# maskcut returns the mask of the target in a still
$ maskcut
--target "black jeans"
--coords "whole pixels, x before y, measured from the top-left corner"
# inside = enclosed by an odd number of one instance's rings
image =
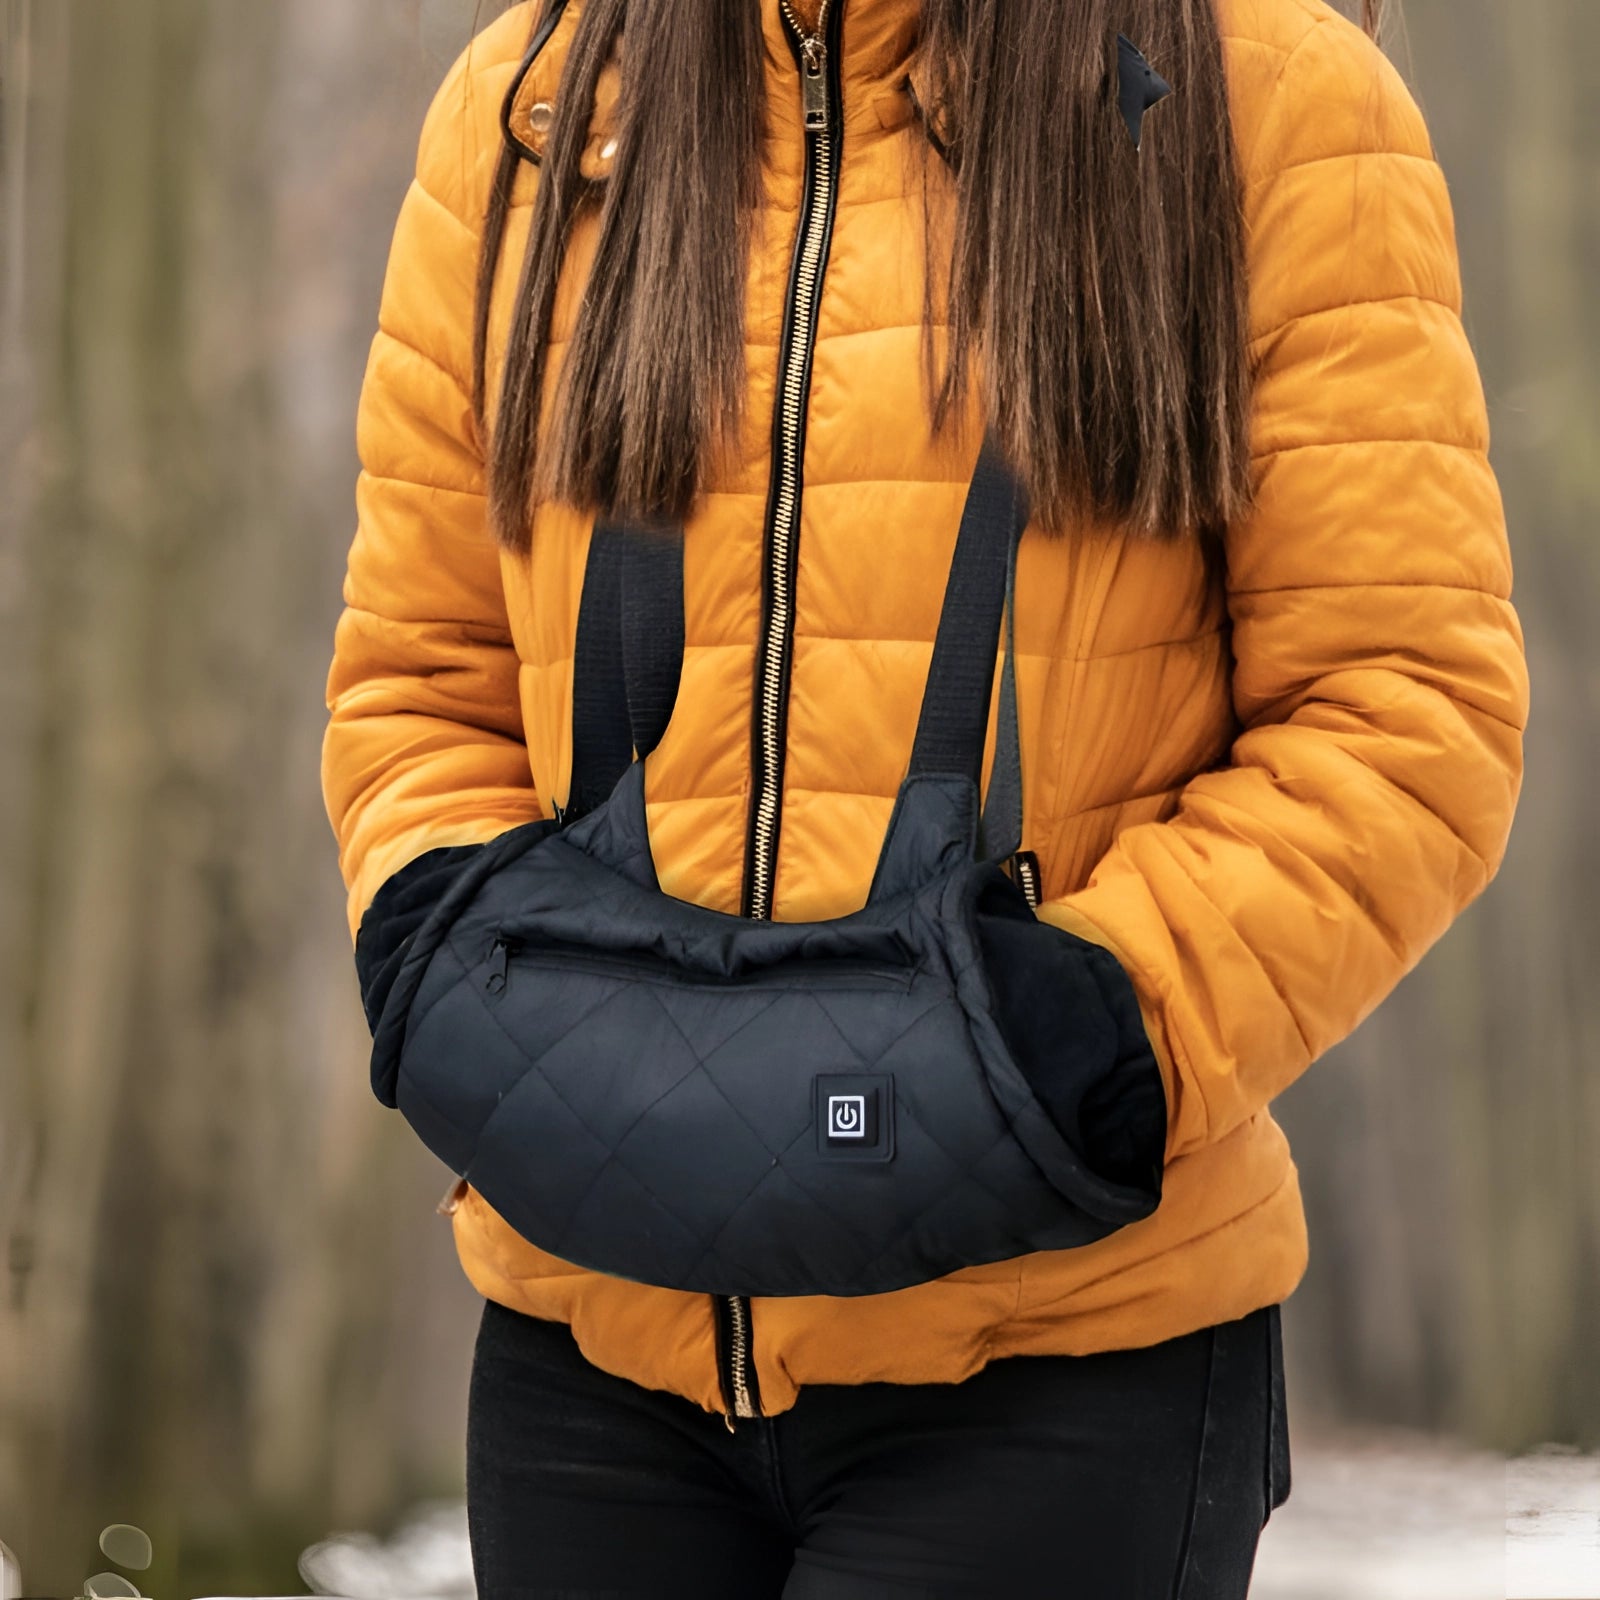
[[[1146,1347],[1088,1354],[999,1357],[960,1384],[805,1385],[789,1412],[727,1425],[691,1401],[608,1374],[585,1360],[565,1323],[534,1319],[486,1300],[471,1375],[467,1438],[468,1514],[480,1600],[587,1600],[618,1595],[713,1600],[905,1600],[912,1596],[1061,1597],[1065,1600],[1245,1600],[1261,1527],[1290,1489],[1279,1306]]]

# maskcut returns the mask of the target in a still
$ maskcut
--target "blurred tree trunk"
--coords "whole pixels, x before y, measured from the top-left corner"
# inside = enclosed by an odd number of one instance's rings
[[[309,131],[288,126],[301,85],[278,69],[286,30],[299,28],[302,58],[333,47],[356,82],[386,32],[370,8],[228,5],[225,0],[72,0],[72,5],[7,3],[7,72],[27,60],[39,102],[56,107],[57,166],[11,140],[8,218],[27,179],[28,230],[7,229],[7,337],[9,383],[30,389],[28,455],[34,494],[6,526],[7,598],[26,596],[31,627],[6,637],[27,701],[4,707],[30,758],[7,766],[8,895],[4,1162],[9,1275],[0,1315],[1,1474],[8,1541],[23,1544],[31,1589],[67,1592],[105,1564],[93,1544],[105,1523],[134,1521],[154,1536],[158,1565],[140,1581],[159,1594],[293,1585],[297,1549],[339,1522],[382,1521],[405,1496],[442,1485],[438,1436],[416,1438],[413,1396],[430,1385],[405,1318],[429,1275],[398,1254],[445,1262],[448,1245],[427,1210],[436,1172],[372,1107],[361,1066],[366,1049],[317,779],[323,684],[348,525],[330,529],[325,506],[349,502],[352,389],[376,312],[376,271],[415,141],[416,99],[381,130],[379,164],[396,175],[375,212],[349,191],[363,148],[330,116]],[[366,278],[343,286],[360,332],[341,328],[342,304],[324,301],[326,349],[277,348],[286,269],[314,282],[319,223],[282,181],[285,165],[345,181],[310,198],[363,219]],[[304,379],[310,416],[284,411]],[[21,115],[7,83],[8,136]]]
[[[24,1441],[13,1421],[16,1400],[29,1380],[27,1356],[18,1333],[18,1317],[36,1253],[32,1230],[24,1220],[36,1201],[41,1158],[39,1119],[26,1107],[23,1064],[32,929],[29,830],[35,775],[31,717],[36,604],[29,588],[29,488],[37,472],[40,447],[34,350],[28,334],[28,312],[38,300],[27,269],[37,232],[26,225],[39,186],[54,187],[48,153],[57,150],[59,121],[40,89],[54,77],[63,36],[60,11],[25,0],[0,0],[0,486],[0,712],[9,758],[0,762],[0,987],[0,1335],[0,1500],[11,1541],[19,1538],[9,1513],[29,1469]]]

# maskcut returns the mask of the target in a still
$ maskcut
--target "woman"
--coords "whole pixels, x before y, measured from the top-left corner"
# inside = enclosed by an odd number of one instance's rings
[[[1297,1172],[1268,1103],[1376,1005],[1498,869],[1519,787],[1527,682],[1481,388],[1463,329],[1449,199],[1416,106],[1368,34],[1314,0],[580,0],[514,7],[474,40],[435,98],[399,223],[360,409],[360,512],[330,676],[323,774],[370,1017],[377,1019],[410,934],[486,843],[568,801],[576,618],[596,514],[682,525],[685,637],[677,711],[647,766],[651,855],[669,895],[755,920],[829,920],[861,907],[909,754],[964,494],[986,433],[1014,466],[1033,514],[1015,558],[1014,657],[1025,830],[1010,867],[1046,922],[1115,960],[1104,1004],[1138,1018],[1159,1078],[1159,1125],[1123,1128],[1160,1167],[1160,1206],[1091,1243],[993,1259],[879,1295],[693,1294],[577,1266],[520,1235],[466,1182],[445,1200],[466,1274],[485,1297],[468,1419],[469,1513],[483,1595],[558,1594],[1243,1596],[1261,1526],[1289,1489],[1278,1309],[1307,1265]],[[1041,1025],[1068,1042],[1104,1025],[1069,996],[1039,994]]]

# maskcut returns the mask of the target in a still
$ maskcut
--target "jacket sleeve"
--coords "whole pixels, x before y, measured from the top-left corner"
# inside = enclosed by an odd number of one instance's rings
[[[1499,869],[1520,785],[1528,690],[1502,504],[1488,459],[1486,402],[1465,333],[1451,203],[1418,109],[1393,68],[1359,31],[1332,17],[1315,24],[1286,61],[1244,166],[1253,356],[1258,364],[1253,445],[1256,507],[1226,534],[1226,586],[1234,655],[1232,690],[1238,727],[1228,763],[1191,779],[1167,819],[1125,828],[1080,891],[1043,903],[1039,917],[1110,949],[1130,975],[1168,1089],[1168,1160],[1218,1139],[1259,1110],[1372,1011]]]
[[[357,517],[326,688],[328,713],[320,763],[324,801],[337,838],[352,937],[381,883],[401,866],[429,849],[478,843],[542,813],[531,776],[519,703],[518,659],[510,633],[498,550],[486,520],[484,464],[470,406],[472,315],[483,200],[492,152],[475,152],[469,134],[487,90],[473,79],[466,53],[442,83],[424,122],[416,171],[399,212],[357,414]]]

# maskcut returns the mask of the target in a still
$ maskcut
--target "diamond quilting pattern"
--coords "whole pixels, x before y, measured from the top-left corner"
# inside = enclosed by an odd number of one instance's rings
[[[604,998],[588,1012],[583,1027],[567,1032],[546,1048],[539,1037],[543,1017],[517,1015],[517,1036],[529,1042],[534,1067],[557,1088],[568,1106],[607,1148],[621,1148],[631,1131],[690,1078],[701,1071],[701,1064],[681,1033],[669,1021],[650,988],[622,985],[615,980],[559,973],[547,987],[572,989]]]
[[[919,1077],[934,1037],[960,1028],[960,1011],[943,985],[883,985],[902,1002],[886,1008],[877,989],[771,990],[727,997],[742,1004],[719,1005],[689,982],[681,988],[556,967],[541,971],[537,955],[513,961],[504,1001],[478,997],[502,1038],[522,1057],[524,1072],[483,1130],[469,1175],[494,1203],[495,1174],[517,1162],[521,1222],[544,1248],[627,1275],[660,1276],[674,1260],[685,1275],[713,1269],[723,1282],[747,1283],[772,1260],[773,1219],[779,1216],[789,1271],[827,1278],[871,1269],[913,1244],[919,1257],[938,1265],[948,1235],[980,1219],[991,1237],[1014,1238],[1011,1208],[978,1172],[1008,1141],[1008,1130],[974,1063],[970,1116],[940,1139],[926,1125],[931,1114]],[[894,1071],[904,1160],[885,1237],[883,1208],[858,1203],[882,1174],[818,1168],[811,1131],[811,1075],[829,1066]],[[709,1213],[723,1220],[703,1239],[692,1218]],[[769,1210],[745,1209],[756,1192],[767,1194]]]
[[[999,1031],[975,1026],[967,1008],[987,989],[969,938],[947,936],[938,908],[960,902],[944,881],[864,927],[861,958],[851,958],[849,923],[830,925],[826,942],[807,926],[762,925],[754,968],[734,962],[728,920],[669,901],[658,928],[628,921],[652,913],[639,854],[624,826],[629,874],[613,876],[593,858],[569,875],[570,839],[509,864],[448,931],[420,985],[401,1068],[414,1127],[518,1230],[542,1248],[584,1266],[671,1288],[752,1295],[877,1293],[1030,1251],[1085,1243],[1140,1215],[1138,1198],[1068,1193],[1041,1170],[1015,1126],[1016,1116],[1040,1113],[1011,1064],[986,1061]],[[880,1072],[892,1079],[895,1149],[882,1163],[824,1162],[815,1137],[813,1079],[825,1072]],[[495,928],[515,930],[498,993],[484,983]],[[584,918],[603,919],[602,937],[581,943]],[[885,966],[884,951],[905,951],[901,967]]]

